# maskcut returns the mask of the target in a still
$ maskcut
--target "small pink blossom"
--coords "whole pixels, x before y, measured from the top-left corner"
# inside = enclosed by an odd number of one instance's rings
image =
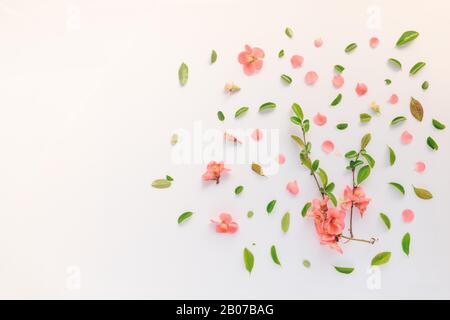
[[[259,48],[255,47],[253,48],[248,45],[245,45],[245,51],[241,52],[238,57],[239,63],[243,65],[243,70],[246,75],[251,75],[262,69],[263,63],[262,59],[263,59],[265,55],[263,50]]]
[[[282,165],[285,163],[286,159],[285,155],[280,153],[278,156],[278,160],[277,158],[279,164]]]
[[[323,41],[322,38],[318,38],[314,40],[314,46],[317,48],[321,47],[323,45]]]
[[[263,135],[262,130],[258,129],[255,129],[251,135],[252,139],[258,142],[259,141],[263,138]]]
[[[426,167],[425,163],[421,161],[417,161],[419,162],[416,162],[415,167],[415,171],[421,173],[425,171]]]
[[[344,82],[344,77],[343,79],[342,75],[335,75],[333,78],[332,83],[335,88],[341,88],[343,86]]]
[[[223,161],[218,163],[214,161],[211,161],[207,166],[207,170],[202,176],[202,180],[205,181],[216,181],[217,185],[219,183],[221,175],[227,173],[232,170],[225,168]]]
[[[368,89],[366,85],[363,83],[358,83],[355,89],[356,92],[358,96],[362,96],[367,93]]]
[[[360,213],[361,217],[363,216],[371,200],[370,198],[367,198],[365,193],[362,187],[358,186],[360,187],[353,188],[347,185],[344,191],[344,200],[342,204],[340,205],[345,209],[350,209],[352,204],[357,208],[358,208]]]
[[[326,116],[319,113],[317,113],[313,118],[314,123],[319,126],[323,126],[327,122],[327,118]]]
[[[217,233],[228,233],[232,234],[236,232],[237,231],[239,227],[237,223],[233,221],[232,216],[228,213],[221,213],[218,221],[214,220],[210,221],[215,225],[215,229]]]
[[[408,223],[413,221],[414,219],[414,213],[413,211],[409,209],[404,209],[402,213],[402,218],[404,222]]]
[[[377,47],[379,43],[379,39],[376,37],[371,37],[369,43],[371,48],[375,48]]]
[[[314,85],[317,81],[318,80],[318,76],[316,72],[314,71],[308,71],[305,76],[305,80],[306,84],[310,85]]]
[[[240,87],[233,83],[226,83],[224,87],[225,92],[230,93],[230,94],[236,92],[240,90]]]
[[[408,144],[412,142],[413,138],[412,134],[405,130],[402,134],[401,137],[401,142],[404,144]]]
[[[392,94],[389,99],[389,101],[388,99],[389,103],[393,104],[397,104],[397,103],[399,99],[397,95],[396,94]]]
[[[296,195],[299,193],[299,189],[297,181],[294,180],[294,181],[289,182],[286,187],[286,188],[291,194]]]
[[[293,68],[300,68],[302,66],[304,59],[302,56],[298,55],[293,55],[291,58],[291,64]]]
[[[329,140],[325,140],[322,144],[322,149],[325,153],[329,154],[330,153],[334,150],[334,144],[333,142]]]

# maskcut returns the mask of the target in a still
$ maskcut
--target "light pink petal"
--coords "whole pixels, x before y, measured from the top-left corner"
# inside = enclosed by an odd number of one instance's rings
[[[333,142],[329,140],[325,140],[322,144],[322,150],[326,153],[330,153],[334,150],[334,146]]]
[[[344,82],[344,78],[340,75],[335,75],[333,78],[332,82],[334,87],[337,88],[341,88],[343,86]]]
[[[279,154],[278,157],[278,163],[281,165],[285,163],[286,159],[284,154]]]
[[[252,49],[249,45],[245,45],[245,49],[246,53],[251,54],[252,53]]]
[[[379,39],[376,37],[372,37],[369,42],[371,48],[375,48],[377,47],[379,43]]]
[[[261,59],[262,57],[263,59],[265,55],[263,50],[259,48],[255,47],[254,49],[253,47],[252,53],[254,56]]]
[[[413,140],[413,136],[408,131],[404,131],[401,136],[401,142],[404,144],[408,144]]]
[[[238,225],[236,222],[232,222],[228,224],[228,230],[227,232],[232,234],[238,231],[239,226]]]
[[[397,95],[396,94],[392,94],[389,99],[388,101],[390,102],[388,103],[395,104],[397,103],[399,99]]]
[[[405,209],[402,213],[402,218],[404,222],[408,223],[413,221],[414,219],[414,213],[413,211],[409,209]]]
[[[323,45],[323,41],[322,38],[318,38],[314,40],[314,43],[315,47],[319,48],[320,47]]]
[[[415,167],[415,171],[421,173],[425,171],[426,167],[425,163],[421,161],[417,161],[419,162],[416,162]]]
[[[261,60],[254,60],[256,61],[252,62],[256,71],[262,70],[261,69],[263,65],[263,61]]]
[[[291,58],[291,63],[294,68],[298,68],[301,67],[304,60],[305,59],[301,56],[297,55],[293,55]]]
[[[251,58],[247,52],[241,52],[238,56],[238,60],[240,64],[244,64],[244,65],[250,62],[251,60]]]
[[[292,181],[287,184],[286,188],[291,194],[296,195],[299,193],[299,188],[297,182],[298,181]]]
[[[213,172],[209,171],[208,171],[202,175],[202,179],[203,181],[216,180],[216,176]]]
[[[232,216],[228,213],[221,213],[219,216],[220,220],[223,222],[228,224],[232,222]]]
[[[244,73],[247,75],[252,75],[255,71],[255,67],[254,63],[246,63],[248,64],[244,64],[243,70],[244,68]]]
[[[368,90],[367,86],[363,83],[358,83],[355,90],[358,96],[362,96],[362,95],[366,94],[366,93]]]
[[[260,141],[262,139],[263,135],[262,131],[259,129],[255,129],[251,135],[252,139],[256,141]]]
[[[326,116],[319,113],[317,113],[313,118],[314,123],[319,126],[323,126],[327,122],[327,118]]]
[[[306,73],[305,78],[305,82],[309,85],[313,85],[317,82],[318,78],[318,76],[316,72],[314,71],[310,71]]]
[[[228,225],[224,223],[219,223],[215,225],[215,229],[217,233],[226,233],[228,230]]]

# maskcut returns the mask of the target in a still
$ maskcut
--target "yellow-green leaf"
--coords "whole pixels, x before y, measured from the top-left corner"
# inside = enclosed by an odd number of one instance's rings
[[[277,254],[277,251],[275,245],[272,245],[271,248],[270,252],[273,262],[278,265],[281,266],[281,264]]]
[[[271,200],[267,205],[266,210],[268,214],[272,213],[273,210],[275,206],[277,201],[275,200]]]
[[[259,107],[259,112],[262,112],[267,110],[274,109],[276,108],[276,104],[272,102],[267,102],[263,104]]]
[[[168,188],[171,186],[171,182],[166,179],[157,179],[152,182],[152,187],[159,189],[163,189]]]
[[[399,191],[404,195],[405,194],[405,190],[403,186],[401,184],[394,182],[390,182],[389,185],[393,186],[395,188]]]
[[[410,242],[411,238],[409,233],[407,233],[403,236],[402,241],[402,249],[404,253],[408,256],[409,256],[410,250]]]
[[[252,163],[251,168],[254,172],[261,176],[265,176],[263,172],[263,171],[262,167],[258,164],[256,163]]]
[[[414,75],[424,67],[425,67],[426,63],[424,62],[417,62],[410,70],[410,75]]]
[[[419,36],[419,33],[415,31],[407,31],[403,33],[397,41],[396,44],[397,48],[398,47],[402,46],[410,42],[415,39]]]
[[[187,83],[188,79],[188,75],[189,71],[188,66],[184,63],[182,63],[179,68],[178,75],[180,84],[183,86]]]
[[[410,105],[410,111],[414,118],[418,120],[418,121],[422,121],[424,113],[424,111],[421,103],[417,100],[412,97],[411,96]]]
[[[380,217],[384,223],[388,230],[390,230],[391,226],[391,222],[389,218],[386,214],[382,213],[380,213]]]
[[[422,188],[420,188],[413,186],[414,191],[417,196],[422,199],[427,200],[432,199],[433,197],[432,193],[426,189]]]
[[[381,265],[388,263],[391,257],[391,252],[382,252],[378,254],[372,259],[371,264],[372,266]]]
[[[177,221],[179,225],[180,224],[183,223],[186,219],[190,218],[193,214],[193,212],[188,211],[183,213],[179,216]]]
[[[349,274],[353,272],[354,270],[354,268],[344,267],[334,266],[335,270],[341,273],[345,274]]]
[[[249,249],[245,248],[244,247],[243,255],[245,267],[247,271],[251,274],[252,270],[254,266],[254,257],[252,253]]]
[[[217,52],[214,50],[212,50],[210,59],[210,63],[213,64],[216,62],[217,58]]]
[[[290,222],[290,214],[291,213],[287,212],[283,215],[281,222],[281,227],[283,232],[285,233],[289,230]]]
[[[357,44],[356,43],[352,43],[350,44],[345,48],[345,52],[348,53],[349,53],[355,49],[357,48]]]
[[[396,160],[396,156],[394,150],[389,146],[388,145],[389,153],[389,162],[391,166],[393,166]]]

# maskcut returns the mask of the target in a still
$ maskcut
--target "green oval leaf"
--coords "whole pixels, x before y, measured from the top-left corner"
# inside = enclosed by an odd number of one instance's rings
[[[365,152],[364,152],[360,154],[364,157],[371,168],[374,168],[375,164],[375,161],[372,156]]]
[[[348,124],[346,123],[340,123],[336,125],[336,128],[339,130],[345,130],[348,126]]]
[[[441,130],[445,129],[446,128],[445,124],[444,124],[439,121],[435,119],[433,119],[432,122],[433,125],[436,129]]]
[[[277,251],[275,245],[272,245],[271,248],[270,252],[273,262],[278,265],[281,266],[281,264],[277,254]]]
[[[249,110],[249,108],[245,106],[244,106],[240,108],[235,112],[235,118],[239,118],[240,117],[244,114]]]
[[[182,63],[179,68],[178,73],[179,81],[182,86],[183,86],[187,83],[188,79],[188,72],[189,74],[188,66],[184,63]]]
[[[400,47],[412,41],[418,37],[419,35],[419,33],[415,31],[407,31],[403,33],[397,41],[396,44],[397,47]]]
[[[346,153],[345,153],[344,157],[345,155],[345,158],[352,159],[350,158],[354,158],[359,154],[354,150],[352,150],[350,151]]]
[[[307,213],[309,209],[312,205],[311,202],[307,202],[302,209],[301,213],[302,217],[306,217]]]
[[[241,185],[240,185],[236,187],[234,191],[236,195],[239,195],[244,189],[245,188]]]
[[[217,52],[214,50],[212,50],[210,58],[210,63],[213,64],[216,62],[217,58]]]
[[[281,58],[285,55],[285,53],[283,49],[281,49],[278,54],[278,57]]]
[[[390,230],[391,226],[391,222],[389,218],[386,214],[382,213],[380,213],[380,217],[384,223],[388,230]]]
[[[248,211],[247,213],[247,217],[250,219],[254,216],[254,212],[252,211]]]
[[[246,248],[244,248],[243,255],[245,267],[247,271],[251,274],[252,270],[254,266],[254,257],[251,251]]]
[[[404,121],[406,121],[406,117],[402,116],[398,116],[396,117],[391,121],[391,125],[396,125]]]
[[[428,81],[424,81],[421,86],[421,87],[423,90],[427,90],[429,87],[429,82]]]
[[[354,270],[354,268],[344,267],[334,266],[335,270],[339,272],[340,273],[347,274],[351,274]]]
[[[394,150],[389,146],[388,145],[389,155],[389,162],[391,166],[393,166],[396,160],[396,156]]]
[[[285,74],[282,74],[280,77],[282,80],[288,84],[291,84],[292,82],[292,78],[289,76]]]
[[[293,36],[293,31],[290,27],[286,27],[285,32],[286,35],[290,38],[294,37]]]
[[[153,185],[151,186],[158,189],[162,189],[169,188],[171,186],[171,182],[166,179],[157,179],[153,181],[151,185]]]
[[[222,111],[218,111],[217,114],[217,116],[220,121],[224,121],[225,119],[225,117]]]
[[[182,223],[193,215],[193,212],[187,211],[189,212],[185,212],[181,214],[178,218],[177,222],[179,223],[177,224],[181,224]]]
[[[382,252],[378,254],[372,259],[371,264],[372,266],[381,265],[388,263],[391,257],[391,252]]]
[[[389,61],[388,62],[396,67],[400,69],[402,68],[402,64],[397,59],[391,58],[387,60]]]
[[[296,116],[301,120],[305,119],[304,118],[303,110],[302,109],[300,105],[296,103],[293,103],[291,107],[291,108]]]
[[[417,62],[410,70],[410,75],[414,75],[424,67],[425,67],[426,63],[424,62]]]
[[[289,230],[290,222],[290,214],[291,213],[287,212],[283,215],[281,222],[281,228],[284,233],[285,233]]]
[[[346,69],[341,65],[335,65],[334,68],[335,71],[339,73],[341,73]]]
[[[272,102],[267,102],[263,104],[259,107],[259,112],[265,111],[267,110],[274,109],[276,108],[276,104]]]
[[[361,145],[361,150],[365,149],[371,140],[371,135],[372,134],[368,133],[364,135],[361,140],[360,147]]]
[[[341,102],[342,98],[342,94],[340,92],[331,103],[331,106],[335,106],[339,104]]]
[[[304,142],[303,141],[300,137],[293,135],[291,135],[291,138],[302,148],[306,147],[305,146]]]
[[[169,175],[166,175],[166,180],[171,181],[175,180]]]
[[[409,256],[410,250],[410,242],[411,238],[409,233],[407,233],[403,236],[402,241],[402,249],[404,253],[408,256]]]
[[[276,204],[277,200],[272,200],[267,204],[266,209],[266,210],[268,214],[272,213],[273,210]]]
[[[357,48],[357,44],[356,43],[352,43],[346,46],[348,47],[345,48],[345,52],[348,53],[352,52],[353,50]]]
[[[369,165],[365,165],[358,171],[357,180],[358,185],[362,183],[365,179],[367,179],[370,174],[371,170]]]
[[[403,186],[401,184],[394,182],[390,182],[389,185],[393,186],[395,188],[399,191],[404,195],[405,194],[405,190]]]
[[[328,177],[326,172],[321,168],[319,168],[317,174],[318,174],[323,186],[326,186],[328,183]]]
[[[424,111],[421,103],[417,100],[412,97],[411,96],[410,105],[410,111],[414,118],[418,120],[418,121],[422,121],[424,113]]]
[[[438,145],[434,139],[430,136],[427,139],[427,145],[433,150],[438,150]]]
[[[302,263],[305,268],[310,268],[311,266],[311,264],[309,260],[305,259],[304,259]]]
[[[393,82],[389,79],[386,79],[384,80],[386,85],[389,85]]]
[[[360,116],[360,122],[362,123],[366,123],[370,122],[371,118],[372,118],[371,115],[370,115],[366,113],[361,113]]]
[[[434,198],[430,191],[426,190],[428,189],[420,188],[413,186],[414,191],[417,196],[422,199],[427,200]]]

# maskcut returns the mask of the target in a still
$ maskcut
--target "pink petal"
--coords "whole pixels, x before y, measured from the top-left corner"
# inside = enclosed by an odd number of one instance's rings
[[[254,49],[253,47],[252,53],[254,56],[261,59],[262,57],[263,59],[265,55],[263,50],[259,48],[255,47]]]
[[[317,73],[313,71],[310,71],[306,73],[305,78],[305,82],[309,85],[314,85],[318,79],[318,77]]]
[[[388,103],[395,104],[397,103],[399,99],[397,95],[396,94],[392,94],[389,99],[388,101],[390,102]]]
[[[226,233],[228,230],[228,225],[223,223],[219,223],[215,225],[215,229],[217,233]]]
[[[316,39],[315,38],[314,43],[315,47],[319,48],[320,47],[323,45],[323,40],[320,38]]]
[[[405,130],[402,134],[401,137],[401,142],[404,144],[408,144],[413,140],[413,136],[409,132]]]
[[[246,64],[250,62],[251,60],[251,58],[247,52],[241,52],[238,56],[238,60],[240,64]]]
[[[333,78],[332,82],[334,87],[337,88],[341,88],[343,86],[344,82],[344,78],[340,75],[335,75]]]
[[[252,49],[249,45],[245,45],[245,49],[246,53],[251,54],[252,53]]]
[[[294,181],[289,182],[286,187],[286,188],[291,194],[296,195],[299,193],[299,188],[297,183],[298,182],[294,180]]]
[[[256,141],[260,141],[262,139],[263,135],[262,131],[259,129],[255,129],[251,135],[252,139]]]
[[[415,167],[415,171],[421,173],[425,171],[426,167],[425,163],[421,161],[417,161],[419,162],[416,162]]]
[[[261,60],[255,60],[253,63],[255,70],[259,71],[259,69],[260,71],[263,65],[263,61]]]
[[[304,59],[302,56],[297,55],[293,55],[291,58],[291,63],[294,68],[298,68],[302,66]]]
[[[414,213],[413,211],[409,209],[405,209],[402,213],[402,218],[404,222],[408,223],[413,221],[414,219]]]
[[[221,213],[219,216],[220,220],[223,222],[228,224],[232,222],[232,216],[228,213]]]
[[[314,123],[319,126],[323,126],[327,122],[327,118],[326,116],[319,113],[317,113],[313,118]]]
[[[326,153],[330,153],[334,150],[334,146],[333,142],[329,140],[325,140],[322,144],[322,150]]]
[[[248,64],[244,64],[243,70],[244,68],[244,73],[247,75],[252,75],[255,71],[255,64],[253,63],[246,63]]]
[[[231,222],[228,226],[228,233],[231,233],[232,234],[238,231],[239,226],[238,225],[236,222]]]
[[[279,154],[278,157],[278,162],[280,165],[284,164],[286,159],[284,154]]]
[[[358,96],[362,96],[362,95],[366,94],[366,93],[368,90],[367,86],[363,83],[358,83],[355,90]]]
[[[369,42],[371,48],[375,48],[377,47],[379,43],[379,39],[376,37],[372,37]]]

